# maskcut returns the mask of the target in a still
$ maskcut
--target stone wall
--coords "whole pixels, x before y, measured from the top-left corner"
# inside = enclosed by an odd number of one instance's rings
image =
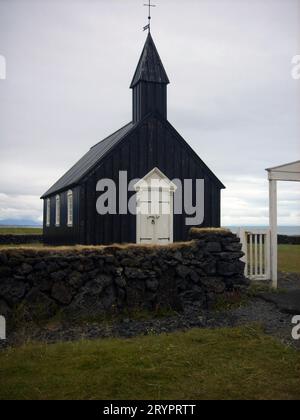
[[[0,313],[9,317],[20,312],[27,319],[48,319],[59,313],[70,318],[96,317],[106,313],[114,313],[126,310],[168,308],[180,310],[187,306],[197,305],[201,308],[208,308],[218,295],[233,289],[242,290],[248,285],[243,275],[244,265],[239,259],[243,256],[239,239],[229,231],[221,230],[209,231],[192,229],[190,242],[163,247],[120,246],[106,247],[83,247],[55,249],[8,249],[0,251]]]
[[[43,241],[43,235],[33,234],[23,234],[25,235],[19,234],[15,235],[11,234],[0,234],[0,245],[14,244],[15,245],[25,244],[38,243],[42,243]]]

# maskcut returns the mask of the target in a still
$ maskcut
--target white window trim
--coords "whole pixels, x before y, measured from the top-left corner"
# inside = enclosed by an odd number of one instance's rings
[[[73,191],[71,190],[69,190],[67,194],[67,226],[69,227],[73,227],[73,222],[74,208],[73,195]]]
[[[55,225],[56,227],[60,227],[60,221],[61,213],[60,215],[61,209],[61,204],[60,195],[58,195],[56,196],[55,209]]]
[[[46,201],[46,226],[49,227],[50,227],[51,215],[51,203],[49,197]]]

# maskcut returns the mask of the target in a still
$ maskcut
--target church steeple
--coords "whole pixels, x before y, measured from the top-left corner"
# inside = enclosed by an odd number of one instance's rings
[[[150,32],[149,32],[136,70],[130,87],[133,91],[133,121],[138,122],[139,121],[150,112],[158,112],[162,117],[167,118],[167,85],[170,83],[167,75],[155,45]]]

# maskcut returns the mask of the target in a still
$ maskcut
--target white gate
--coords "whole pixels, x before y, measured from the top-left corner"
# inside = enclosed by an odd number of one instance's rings
[[[268,229],[253,229],[251,230],[240,228],[238,234],[240,238],[243,247],[242,249],[245,254],[242,260],[245,262],[245,276],[252,280],[271,280],[271,266],[270,262],[271,258],[270,245],[270,241],[271,231]]]

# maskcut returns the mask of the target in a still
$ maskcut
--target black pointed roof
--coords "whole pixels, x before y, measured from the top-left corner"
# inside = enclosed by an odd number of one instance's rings
[[[130,88],[133,88],[137,83],[141,81],[148,82],[165,84],[169,84],[170,82],[167,75],[157,50],[152,37],[150,33],[149,33],[142,53],[136,70]]]
[[[78,184],[81,179],[99,162],[103,159],[108,152],[121,140],[125,137],[134,126],[135,125],[131,122],[100,142],[95,145],[66,173],[40,198],[45,198],[56,193],[60,191],[65,190],[70,186]]]

